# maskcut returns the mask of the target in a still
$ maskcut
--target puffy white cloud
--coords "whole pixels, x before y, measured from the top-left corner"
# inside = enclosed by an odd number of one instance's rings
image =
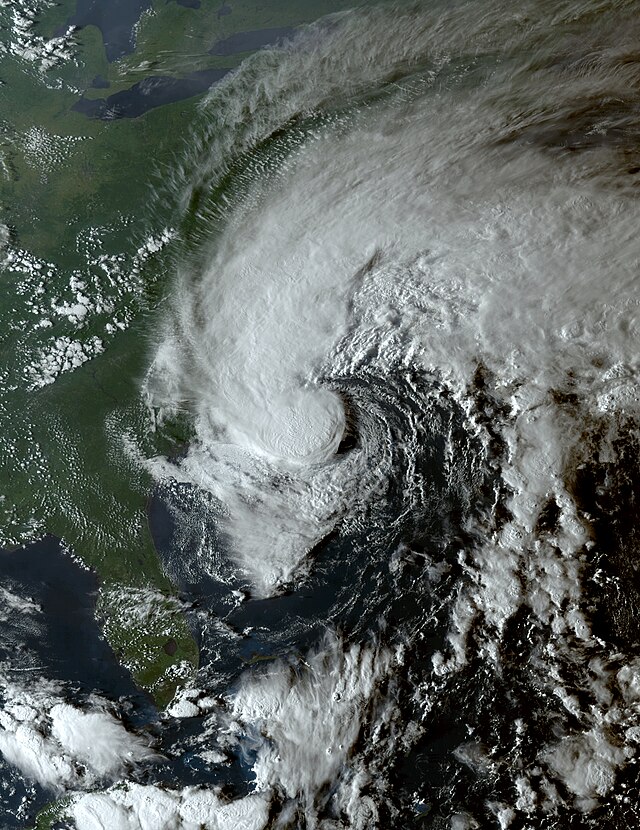
[[[374,797],[363,792],[369,787],[384,789],[384,762],[395,750],[399,734],[393,737],[385,729],[397,715],[394,699],[386,684],[402,665],[403,651],[372,645],[347,644],[334,635],[327,635],[322,644],[296,663],[281,661],[245,674],[231,700],[229,714],[232,719],[226,728],[220,728],[220,741],[224,746],[227,732],[238,741],[241,749],[254,759],[255,786],[259,792],[282,794],[300,807],[310,828],[321,822],[326,803],[326,785],[332,784],[332,808],[343,815],[346,827],[356,830],[372,830],[378,826],[378,807]],[[360,740],[365,750],[375,750],[375,759],[355,749]]]
[[[118,786],[104,792],[76,796],[68,810],[68,815],[74,822],[77,830],[200,830],[205,827],[209,830],[264,830],[268,819],[268,798],[263,795],[252,795],[229,802],[224,801],[214,789],[188,788],[180,791],[168,790],[155,786],[144,786],[131,783],[124,786]]]
[[[15,766],[27,777],[46,787],[59,790],[85,789],[104,781],[113,781],[128,768],[157,757],[148,738],[128,731],[120,720],[109,712],[104,701],[93,699],[89,708],[82,709],[65,701],[60,685],[40,680],[31,683],[28,687],[5,680],[3,691],[4,702],[0,711],[0,750],[6,761]]]
[[[612,788],[618,768],[624,764],[634,752],[631,748],[617,745],[611,742],[603,730],[593,729],[582,734],[569,735],[546,753],[545,759],[551,769],[575,796],[577,806],[587,812],[596,805],[599,797],[606,795]]]
[[[270,809],[280,810],[280,820],[300,806],[311,828],[317,824],[323,809],[324,787],[331,781],[335,786],[333,803],[352,830],[372,830],[378,826],[378,808],[373,798],[362,791],[371,785],[375,776],[384,777],[378,769],[371,771],[354,747],[362,736],[369,747],[375,742],[378,759],[383,765],[388,748],[383,729],[395,716],[395,708],[383,686],[402,663],[402,652],[370,645],[348,645],[336,636],[327,636],[321,645],[298,662],[277,661],[266,667],[246,671],[236,691],[203,722],[203,734],[209,735],[211,749],[198,754],[205,760],[216,764],[226,759],[215,747],[236,746],[247,758],[252,757],[256,792],[246,797],[227,802],[215,788],[188,788],[176,790],[124,782],[103,791],[75,795],[67,812],[78,830],[198,830],[205,825],[210,830],[261,830],[266,827]],[[96,768],[102,759],[89,748],[67,736],[78,716],[64,711],[63,727],[57,726],[56,733],[73,751],[76,758],[88,757]],[[109,752],[117,745],[117,738],[108,740],[103,768],[111,770],[118,759]]]

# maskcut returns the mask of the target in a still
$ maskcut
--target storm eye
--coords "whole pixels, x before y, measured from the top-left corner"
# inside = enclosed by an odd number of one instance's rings
[[[260,446],[271,456],[299,463],[309,463],[322,462],[335,453],[345,432],[345,413],[341,398],[328,388],[306,387],[275,396],[268,403],[255,426],[256,433]]]

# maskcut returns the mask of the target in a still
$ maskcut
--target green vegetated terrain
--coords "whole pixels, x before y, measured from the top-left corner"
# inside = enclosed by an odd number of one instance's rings
[[[41,811],[36,817],[34,826],[29,830],[49,830],[65,819],[65,809],[68,808],[70,799],[68,798],[63,798],[58,801],[53,802]]]
[[[235,67],[245,55],[214,56],[208,53],[215,43],[238,32],[295,26],[350,5],[336,0],[236,0],[222,4],[204,0],[198,10],[156,0],[138,23],[135,52],[108,64],[100,30],[90,25],[74,34],[73,58],[43,73],[37,62],[6,52],[0,55],[0,225],[10,229],[9,245],[0,254],[0,545],[13,548],[47,532],[61,538],[82,561],[97,571],[102,585],[97,609],[109,642],[136,679],[162,706],[197,667],[198,651],[155,552],[146,518],[151,482],[139,459],[158,451],[158,437],[149,442],[150,420],[140,394],[140,384],[150,360],[152,337],[171,278],[171,241],[144,246],[150,236],[157,242],[176,208],[153,197],[182,153],[200,96],[153,109],[138,118],[95,120],[71,109],[80,97],[106,97],[152,75],[182,76],[199,69]],[[49,39],[75,12],[74,0],[45,6],[34,27],[38,35]],[[169,453],[185,436],[161,436]],[[90,86],[97,74],[109,81],[108,89]],[[0,42],[11,37],[11,25],[0,26]]]

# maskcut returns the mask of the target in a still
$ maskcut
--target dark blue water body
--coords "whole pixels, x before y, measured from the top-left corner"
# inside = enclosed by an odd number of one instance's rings
[[[186,544],[171,504],[172,497],[158,489],[149,502],[148,515],[155,546],[165,567],[181,590],[182,599],[192,604],[188,618],[200,647],[200,675],[196,683],[217,697],[233,691],[241,675],[251,667],[278,658],[294,661],[321,642],[328,628],[340,632],[348,642],[366,642],[376,630],[383,637],[410,630],[413,622],[426,629],[418,645],[412,646],[412,666],[429,665],[432,653],[441,648],[447,631],[448,613],[431,626],[424,626],[427,616],[444,603],[433,593],[424,577],[425,558],[416,543],[408,553],[402,572],[393,574],[388,562],[403,533],[388,538],[388,547],[373,552],[365,539],[337,531],[323,540],[311,554],[313,569],[300,588],[266,599],[248,598],[238,605],[232,591],[247,589],[242,584],[219,580],[205,572],[195,573],[193,563],[198,557],[197,539]],[[169,726],[163,733],[163,743],[188,748],[179,761],[173,759],[166,767],[166,774],[195,783],[205,780],[227,785],[236,796],[250,792],[253,778],[251,754],[234,753],[230,765],[199,771],[198,758],[189,756],[188,737],[192,734],[197,746],[201,720],[194,717]],[[431,743],[412,759],[413,768],[402,768],[398,774],[398,793],[407,788],[408,793],[418,792],[426,771],[426,780],[433,780],[433,767],[439,760]],[[457,546],[449,545],[441,550],[442,559],[451,561],[452,571],[437,588],[445,596],[461,575],[454,569]],[[449,753],[462,741],[458,733],[443,728]],[[404,697],[410,701],[407,722],[416,716],[409,690]],[[384,620],[385,630],[379,630],[379,620]],[[215,540],[224,549],[224,539]],[[245,746],[251,748],[250,737]]]
[[[193,72],[183,78],[175,78],[168,76],[155,76],[149,77],[135,84],[130,88],[113,94],[103,99],[88,99],[83,97],[73,105],[72,109],[89,117],[102,120],[113,120],[121,118],[136,118],[155,108],[199,95],[207,91],[215,83],[222,79],[230,70],[226,69],[208,69]]]
[[[193,609],[191,618],[201,649],[201,666],[211,666],[220,682],[231,682],[252,661],[304,652],[320,640],[327,628],[339,629],[350,641],[366,640],[383,619],[391,630],[406,628],[430,612],[431,601],[423,584],[426,557],[435,556],[438,561],[455,561],[456,543],[451,536],[462,520],[464,497],[445,476],[446,445],[442,437],[459,416],[444,404],[414,400],[405,392],[406,380],[401,378],[396,396],[387,377],[376,388],[370,378],[365,384],[353,378],[346,385],[345,399],[353,400],[354,421],[364,418],[388,425],[389,434],[379,436],[379,446],[390,446],[389,475],[384,496],[363,507],[363,515],[348,526],[361,529],[349,530],[339,525],[308,554],[312,570],[298,588],[267,599],[254,598],[246,582],[231,579],[233,556],[219,522],[219,504],[202,502],[206,497],[187,485],[176,485],[164,491],[160,486],[149,500],[148,519],[154,543],[165,569]],[[416,469],[415,478],[429,483],[430,496],[421,508],[407,512],[407,469]],[[408,458],[403,448],[413,423],[419,423],[422,442],[417,452]],[[403,568],[390,568],[391,558],[406,545]],[[202,536],[210,543],[210,561],[202,561]],[[239,604],[237,591],[244,594],[245,600]],[[468,440],[461,430],[461,447]],[[360,509],[354,501],[354,519]],[[368,427],[362,433],[372,435]]]
[[[211,749],[211,742],[203,738],[203,721],[201,716],[191,718],[167,719],[163,725],[160,751],[166,753],[164,759],[155,764],[148,774],[147,781],[179,788],[190,786],[206,786],[217,785],[222,786],[228,795],[241,797],[250,793],[255,775],[238,747],[232,747],[227,752],[229,764],[211,764],[198,756],[198,750]]]
[[[190,620],[201,651],[201,665],[205,672],[209,666],[223,679],[214,692],[221,693],[249,664],[263,659],[307,652],[321,639],[328,628],[339,629],[350,640],[366,639],[382,617],[393,627],[423,613],[426,597],[417,597],[409,587],[421,574],[425,561],[421,554],[407,556],[408,563],[401,577],[392,573],[388,564],[394,549],[401,541],[400,536],[390,539],[388,548],[381,549],[371,556],[363,539],[337,531],[324,539],[309,555],[313,562],[312,571],[301,587],[264,599],[251,597],[243,583],[223,582],[204,572],[181,577],[180,561],[193,561],[197,550],[179,545],[172,531],[177,531],[176,521],[162,495],[158,493],[150,502],[149,517],[155,545],[166,570],[178,586],[182,597],[191,607]],[[244,592],[247,598],[238,605],[233,590]],[[217,625],[221,620],[226,628]]]
[[[267,46],[278,45],[292,37],[296,30],[288,26],[283,28],[272,28],[239,32],[215,43],[210,50],[210,54],[218,56],[229,56],[254,51]],[[218,14],[228,14],[223,6]]]
[[[128,671],[122,667],[101,632],[95,617],[95,604],[99,583],[96,573],[80,566],[66,553],[56,538],[49,536],[13,551],[0,550],[0,584],[16,595],[39,606],[40,610],[27,615],[14,611],[0,626],[0,662],[11,665],[7,675],[20,684],[29,684],[29,677],[60,681],[64,698],[81,706],[94,692],[115,703],[124,722],[131,727],[146,727],[157,737],[157,749],[166,758],[144,772],[144,780],[179,786],[202,784],[222,784],[231,793],[242,795],[249,791],[252,775],[241,758],[229,767],[209,766],[191,750],[171,752],[175,746],[185,748],[202,732],[201,718],[168,719],[161,730],[157,710],[149,696],[135,685]],[[22,803],[24,798],[31,818],[53,799],[50,792],[23,779],[18,771],[4,764],[0,755],[0,829],[9,830],[30,826]]]
[[[389,479],[371,502],[359,508],[354,500],[353,518],[359,519],[338,526],[308,556],[313,563],[309,574],[296,589],[268,599],[252,598],[250,586],[229,576],[233,572],[232,559],[219,517],[224,514],[212,499],[185,484],[157,488],[148,503],[149,524],[160,561],[182,592],[183,599],[192,604],[188,618],[201,645],[201,670],[197,683],[216,696],[232,693],[240,676],[250,666],[275,658],[290,659],[294,673],[298,658],[321,641],[327,629],[339,632],[347,642],[369,642],[373,638],[389,645],[402,643],[407,649],[407,670],[392,679],[400,723],[419,722],[425,715],[415,686],[428,679],[434,652],[443,650],[450,625],[450,605],[466,578],[459,558],[460,550],[474,543],[464,528],[472,509],[486,510],[494,502],[493,473],[484,467],[482,448],[473,435],[466,432],[464,416],[444,390],[427,398],[420,386],[428,386],[428,379],[388,375],[382,378],[348,379],[341,390],[353,419],[353,436],[341,451],[371,452],[372,463],[383,453]],[[390,762],[389,774],[398,807],[403,807],[403,828],[422,828],[425,817],[443,803],[452,780],[462,793],[474,778],[453,756],[453,750],[469,736],[462,724],[471,721],[471,710],[477,710],[480,665],[471,666],[467,678],[455,678],[452,689],[446,688],[431,715],[430,727],[405,760],[403,750]],[[241,792],[243,776],[250,782],[251,757],[235,757],[235,792]],[[407,508],[409,482],[422,482],[420,499]],[[456,448],[455,474],[446,465],[449,440]],[[487,711],[488,730],[491,728],[491,712],[481,694],[481,712]],[[462,697],[469,709],[469,721],[460,716]],[[397,817],[385,816],[385,826],[398,826]],[[209,544],[208,558],[203,557],[203,536]],[[246,599],[239,603],[237,592],[243,592]],[[187,725],[182,724],[178,743]]]
[[[149,524],[156,549],[167,573],[177,586],[183,599],[192,609],[188,616],[200,648],[200,664],[206,673],[208,667],[214,668],[220,683],[213,691],[221,694],[249,664],[257,660],[300,652],[312,647],[323,635],[337,607],[342,607],[344,586],[362,570],[362,563],[353,559],[351,545],[332,536],[322,541],[314,555],[315,568],[304,589],[286,592],[267,599],[252,598],[245,582],[230,580],[221,581],[196,564],[199,538],[190,539],[186,544],[179,542],[180,526],[171,505],[174,494],[168,495],[159,487],[149,501],[148,512]],[[215,519],[206,531],[209,538],[216,537]],[[225,542],[217,536],[215,544],[222,552],[225,548]],[[243,593],[246,599],[239,604],[235,591]],[[354,617],[361,619],[361,608]]]
[[[31,678],[37,681],[42,677],[62,683],[62,694],[69,701],[81,704],[93,693],[98,693],[117,704],[119,712],[130,726],[140,726],[156,721],[157,712],[149,696],[136,687],[128,671],[123,668],[103,636],[95,617],[95,604],[99,583],[96,573],[80,566],[64,551],[59,540],[50,535],[16,550],[0,550],[0,585],[15,595],[38,606],[40,610],[27,614],[9,609],[5,619],[0,622],[0,662],[4,664],[8,677],[17,684],[28,686]],[[31,817],[53,799],[51,793],[24,780],[17,771],[5,764],[0,757],[0,826],[5,830],[30,826],[25,810],[27,806]]]
[[[71,683],[80,691],[101,693],[113,700],[122,697],[133,699],[146,710],[152,705],[150,699],[136,687],[128,671],[121,666],[111,648],[103,637],[95,616],[95,603],[99,585],[96,573],[83,568],[64,552],[59,541],[50,535],[15,551],[0,550],[0,583],[21,597],[30,599],[42,609],[40,613],[33,615],[34,627],[33,633],[21,626],[18,647],[34,655],[42,675],[48,678]],[[17,649],[6,645],[16,639],[12,635],[21,615],[16,614],[0,624],[3,641],[0,645],[0,660],[14,662]]]
[[[76,12],[59,31],[64,32],[71,24],[80,28],[90,25],[96,26],[101,32],[108,62],[113,62],[134,51],[135,43],[133,30],[142,13],[152,6],[151,0],[77,0]]]

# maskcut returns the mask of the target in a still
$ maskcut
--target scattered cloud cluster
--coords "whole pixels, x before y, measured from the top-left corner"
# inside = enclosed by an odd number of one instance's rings
[[[61,791],[89,789],[105,782],[111,782],[136,765],[157,758],[148,738],[131,733],[109,709],[106,701],[94,698],[83,708],[65,701],[64,689],[60,685],[40,678],[31,680],[28,684],[17,682],[4,675],[0,692],[2,700],[0,711],[0,752],[6,761],[15,766],[27,777],[50,789]]]
[[[64,35],[47,38],[37,32],[38,15],[46,7],[52,5],[51,0],[0,0],[0,20],[4,19],[9,31],[8,42],[0,43],[0,52],[5,51],[14,56],[36,66],[39,71],[43,73],[73,58],[74,52],[74,44],[73,35],[76,27],[70,27]]]
[[[229,802],[213,789],[187,788],[177,791],[152,785],[145,786],[130,783],[101,793],[93,793],[74,797],[66,816],[73,820],[77,830],[139,830],[143,828],[153,830],[198,830],[205,827],[209,830],[265,830],[268,818],[268,800],[262,795],[252,795]]]

